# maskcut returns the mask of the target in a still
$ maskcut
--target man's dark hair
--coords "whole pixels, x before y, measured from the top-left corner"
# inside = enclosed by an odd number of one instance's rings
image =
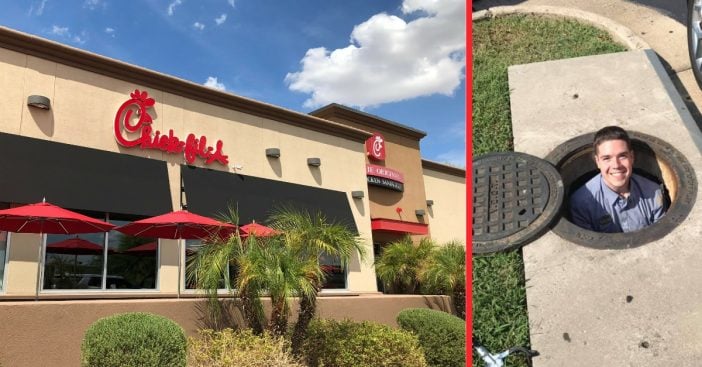
[[[630,137],[626,131],[620,127],[616,126],[608,126],[603,128],[596,132],[593,143],[593,154],[597,155],[598,146],[604,142],[612,140],[621,140],[625,141],[627,145],[627,149],[630,151],[632,150]]]

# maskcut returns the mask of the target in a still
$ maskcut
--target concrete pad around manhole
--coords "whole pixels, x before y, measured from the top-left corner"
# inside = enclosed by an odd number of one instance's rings
[[[702,366],[702,229],[702,195],[698,195],[690,214],[665,237],[636,248],[623,250],[598,250],[577,245],[549,232],[523,248],[531,340],[532,347],[542,355],[534,358],[534,367],[595,366]],[[559,145],[572,138],[613,124],[660,138],[684,154],[694,168],[697,181],[702,183],[702,136],[656,55],[650,50],[643,50],[514,66],[509,69],[509,78],[515,151],[531,154],[542,158]]]

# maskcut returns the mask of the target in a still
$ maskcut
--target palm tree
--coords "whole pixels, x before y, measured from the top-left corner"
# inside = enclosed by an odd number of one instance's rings
[[[450,242],[442,246],[439,246],[431,255],[428,262],[420,269],[419,278],[424,288],[430,291],[441,292],[451,296],[456,311],[459,317],[465,319],[465,309],[466,263],[466,249],[460,242]]]
[[[246,241],[242,241],[237,227],[237,231],[225,240],[216,237],[206,240],[204,245],[198,250],[195,256],[191,257],[187,265],[187,281],[195,285],[197,289],[203,290],[208,300],[208,308],[214,321],[218,320],[221,313],[221,305],[218,299],[218,290],[223,279],[225,288],[232,293],[236,279],[231,279],[232,274],[227,274],[230,263],[240,269],[240,262],[249,249],[246,242],[256,240],[250,237]],[[259,335],[263,333],[265,322],[265,316],[263,306],[260,298],[263,290],[255,288],[252,283],[243,288],[237,287],[237,294],[242,302],[242,312],[248,324],[255,334]],[[233,224],[238,224],[238,214],[235,208],[230,207],[227,214],[220,215],[220,220]]]
[[[418,285],[418,274],[423,264],[427,261],[435,246],[434,242],[428,238],[422,238],[416,246],[409,235],[400,240],[389,244],[384,249],[381,255],[376,259],[375,266],[376,274],[391,293],[413,294],[417,291]]]
[[[313,214],[289,207],[276,208],[270,218],[270,226],[281,232],[286,245],[299,257],[313,262],[320,269],[319,259],[324,254],[339,258],[342,268],[346,269],[353,255],[358,252],[360,261],[365,260],[366,250],[360,238],[345,225],[338,223],[330,223],[324,215],[318,211]],[[313,281],[313,288],[309,297],[301,297],[298,318],[293,330],[291,345],[292,352],[298,356],[301,351],[301,347],[310,322],[316,313],[317,297],[324,283],[325,275],[324,271],[318,271]]]
[[[290,301],[291,297],[300,296],[303,300],[312,298],[315,293],[314,281],[323,275],[318,263],[313,259],[301,257],[283,242],[282,237],[276,236],[260,239],[256,239],[253,235],[248,238],[247,243],[248,250],[240,260],[240,266],[237,281],[237,288],[242,289],[265,290],[271,299],[272,309],[269,328],[273,334],[280,336],[284,335],[287,329]]]

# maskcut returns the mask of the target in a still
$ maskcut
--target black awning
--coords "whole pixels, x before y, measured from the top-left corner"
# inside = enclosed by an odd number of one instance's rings
[[[166,162],[42,140],[8,134],[0,133],[0,201],[19,203],[31,203],[40,202],[44,198],[49,202],[65,208],[150,216],[165,213],[173,210]]]
[[[238,209],[241,224],[249,223],[254,220],[264,223],[276,206],[290,206],[313,213],[319,210],[324,214],[329,222],[334,222],[346,225],[350,229],[357,232],[357,227],[355,223],[347,195],[343,192],[272,180],[267,179],[187,166],[181,166],[181,170],[186,197],[188,210],[197,214],[214,217],[227,212],[230,205]]]

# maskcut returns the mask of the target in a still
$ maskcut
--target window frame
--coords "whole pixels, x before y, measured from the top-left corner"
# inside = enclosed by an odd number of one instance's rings
[[[5,255],[3,259],[2,258],[3,264],[2,284],[0,284],[0,294],[6,294],[7,287],[8,271],[7,271],[9,263],[9,256],[12,237],[12,232],[2,231],[6,233],[5,251]]]
[[[107,288],[109,243],[109,235],[110,231],[105,232],[94,232],[101,234],[103,243],[101,279],[101,287],[98,289],[82,288],[48,289],[44,287],[47,255],[47,248],[48,234],[41,234],[42,238],[42,251],[40,267],[40,274],[39,281],[40,287],[39,294],[85,294],[102,293],[106,292],[111,293],[160,293],[161,260],[161,239],[156,239],[157,245],[155,268],[155,284],[154,288]],[[103,216],[97,219],[103,220],[109,222],[111,213],[107,212],[100,212]]]

